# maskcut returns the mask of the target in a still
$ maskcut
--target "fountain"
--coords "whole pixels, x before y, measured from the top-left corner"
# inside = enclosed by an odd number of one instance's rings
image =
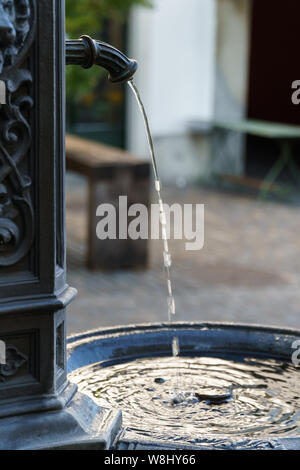
[[[0,449],[84,449],[227,448],[300,449],[299,396],[297,387],[298,371],[291,363],[294,342],[300,340],[300,331],[240,325],[184,323],[119,327],[86,333],[69,338],[66,346],[65,317],[67,307],[77,292],[66,284],[65,247],[64,180],[64,88],[65,62],[87,68],[95,64],[106,68],[112,81],[128,81],[135,72],[137,64],[109,45],[85,36],[65,43],[63,0],[15,0],[11,2],[0,0],[0,81],[5,84],[6,104],[0,105],[0,339],[1,343],[0,372]],[[182,400],[174,400],[168,394],[178,376],[184,393]],[[179,338],[181,356],[172,358],[171,337]]]
[[[71,380],[84,392],[103,406],[121,407],[123,415],[123,430],[115,446],[121,449],[300,449],[299,418],[299,371],[291,364],[292,346],[300,337],[300,331],[259,326],[209,323],[177,323],[170,326],[169,323],[110,328],[89,332],[69,338],[68,345],[68,366]],[[169,392],[177,385],[178,369],[180,373],[180,384],[185,396],[182,402],[173,402]],[[170,338],[177,336],[180,343],[180,357],[173,359]]]

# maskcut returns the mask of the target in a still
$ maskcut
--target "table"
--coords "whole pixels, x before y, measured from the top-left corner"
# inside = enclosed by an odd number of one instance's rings
[[[274,140],[278,142],[280,149],[279,156],[275,163],[265,177],[262,183],[260,191],[260,197],[265,197],[270,189],[285,167],[287,167],[298,185],[300,186],[300,171],[294,160],[292,153],[292,145],[296,140],[300,140],[300,126],[291,125],[257,120],[248,120],[217,120],[213,121],[213,128],[226,130]]]

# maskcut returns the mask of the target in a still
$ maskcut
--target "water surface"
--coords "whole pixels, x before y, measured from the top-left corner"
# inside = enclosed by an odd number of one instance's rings
[[[231,360],[209,357],[157,357],[136,360],[103,368],[100,363],[72,372],[70,378],[79,385],[79,389],[93,396],[101,406],[121,409],[123,414],[123,422],[127,435],[166,441],[179,441],[183,443],[196,443],[205,438],[222,438],[231,437],[252,438],[300,436],[300,404],[299,391],[300,381],[299,370],[292,365],[273,360],[253,359]],[[174,397],[172,390],[176,390],[178,383],[178,370],[180,374],[180,393]]]

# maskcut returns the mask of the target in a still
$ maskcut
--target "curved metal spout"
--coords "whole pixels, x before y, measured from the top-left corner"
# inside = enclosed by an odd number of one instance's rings
[[[100,41],[94,40],[86,35],[77,40],[66,40],[66,65],[79,65],[85,68],[89,68],[95,65],[105,68],[109,73],[109,80],[112,82],[119,82],[128,81],[133,76],[137,69],[138,65],[135,60],[130,59],[117,49],[110,45]]]

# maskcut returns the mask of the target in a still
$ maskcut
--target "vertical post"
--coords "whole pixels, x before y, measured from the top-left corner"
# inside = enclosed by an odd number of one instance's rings
[[[98,407],[77,393],[76,387],[68,382],[66,364],[66,338],[65,315],[67,305],[73,298],[76,292],[66,284],[65,267],[65,210],[64,181],[65,174],[64,143],[65,134],[64,123],[65,53],[64,0],[14,0],[12,11],[0,2],[0,80],[6,84],[6,104],[0,106],[0,339],[6,350],[6,364],[0,364],[0,448],[39,448],[64,447],[90,439],[100,447],[108,447],[110,440],[110,434],[88,430],[98,412]],[[84,432],[79,422],[83,419],[89,421]],[[119,419],[117,415],[110,418],[115,427]],[[8,27],[14,33],[5,36]]]

